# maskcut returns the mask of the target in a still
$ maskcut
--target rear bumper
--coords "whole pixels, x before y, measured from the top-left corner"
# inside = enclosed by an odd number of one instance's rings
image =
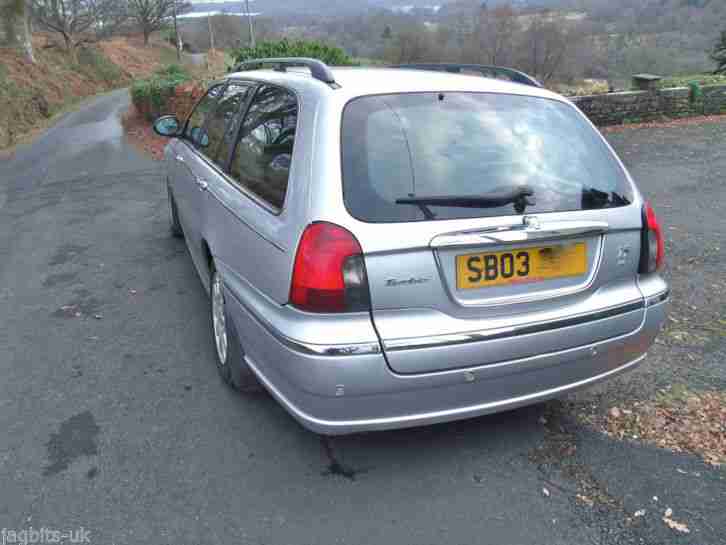
[[[247,358],[247,362],[267,389],[299,423],[311,431],[326,435],[339,435],[369,431],[376,431],[428,425],[469,418],[505,411],[551,399],[615,376],[637,366],[645,358],[645,353],[635,359],[611,370],[579,381],[543,390],[539,390],[524,395],[471,405],[459,406],[459,400],[452,399],[452,408],[426,411],[423,407],[418,409],[422,412],[405,413],[393,416],[370,417],[347,420],[316,417],[294,403],[279,389]],[[379,399],[368,400],[373,404],[398,401],[389,396]]]
[[[637,329],[627,334],[583,346],[485,366],[415,375],[403,375],[392,372],[381,352],[330,356],[297,349],[274,332],[269,324],[262,321],[229,290],[228,304],[246,352],[246,362],[273,396],[305,427],[314,432],[333,435],[425,425],[495,413],[550,399],[609,378],[633,368],[642,361],[664,322],[668,301],[663,297],[651,300]]]

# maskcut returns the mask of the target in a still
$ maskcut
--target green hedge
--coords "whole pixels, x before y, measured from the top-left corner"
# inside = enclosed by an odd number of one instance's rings
[[[268,41],[260,43],[254,48],[246,47],[230,52],[237,63],[252,59],[283,57],[308,57],[317,59],[331,66],[348,66],[356,64],[352,58],[346,54],[344,50],[335,46],[329,45],[319,41],[297,40],[292,41],[285,39],[277,41]]]
[[[170,65],[157,71],[149,78],[135,81],[131,88],[132,101],[139,112],[146,117],[151,120],[159,116],[165,108],[169,99],[173,96],[177,86],[191,79],[191,75],[182,67],[178,65]]]

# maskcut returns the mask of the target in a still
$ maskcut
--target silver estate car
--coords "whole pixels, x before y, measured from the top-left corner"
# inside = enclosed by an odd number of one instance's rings
[[[184,238],[209,298],[218,369],[224,380],[243,391],[262,384],[304,427],[324,435],[432,424],[507,410],[556,397],[634,368],[644,357],[664,322],[670,291],[660,272],[664,259],[663,233],[655,214],[608,143],[576,107],[523,74],[505,69],[479,67],[427,65],[384,68],[331,68],[313,59],[270,59],[245,63],[211,87],[184,123],[165,115],[154,124],[158,133],[172,138],[165,151],[172,232]]]

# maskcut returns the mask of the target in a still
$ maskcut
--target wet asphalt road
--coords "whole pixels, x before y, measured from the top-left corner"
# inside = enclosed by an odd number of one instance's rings
[[[159,164],[141,156],[124,141],[118,118],[129,102],[125,90],[91,100],[36,141],[0,163],[0,529],[19,530],[42,527],[62,531],[85,527],[93,545],[153,543],[181,545],[246,544],[445,544],[726,543],[726,474],[704,466],[697,458],[611,440],[576,425],[559,402],[449,425],[324,440],[302,429],[267,395],[239,396],[222,385],[215,372],[206,298],[183,243],[168,236],[165,190]],[[659,514],[667,505],[692,528],[689,535],[679,535],[664,527]],[[663,169],[641,166],[646,192],[658,194]],[[574,499],[584,483],[607,499],[591,508]],[[566,459],[556,445],[564,440],[576,446]],[[696,157],[694,164],[713,164],[719,157]],[[634,511],[647,508],[647,516],[628,521]],[[616,145],[628,147],[627,137],[615,134]],[[637,169],[640,155],[625,156]],[[652,365],[643,371],[643,378],[654,374]],[[668,359],[664,348],[655,358]]]

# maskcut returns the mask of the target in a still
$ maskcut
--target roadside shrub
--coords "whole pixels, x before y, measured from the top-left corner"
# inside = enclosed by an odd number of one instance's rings
[[[609,85],[607,81],[601,80],[587,79],[582,81],[574,82],[571,84],[553,84],[546,86],[556,92],[566,96],[586,96],[591,95],[604,94],[609,92]]]
[[[341,48],[318,41],[282,39],[278,41],[267,41],[259,44],[254,48],[244,47],[231,52],[236,64],[251,59],[285,57],[308,57],[317,59],[331,66],[348,66],[356,64]]]
[[[132,101],[138,112],[150,121],[168,111],[168,103],[174,95],[177,86],[192,79],[190,75],[182,66],[172,64],[156,71],[150,78],[135,81],[131,88]]]
[[[170,81],[177,81],[180,83],[187,80],[191,77],[187,70],[183,66],[176,64],[171,64],[156,71],[155,74],[157,76],[166,79]]]

